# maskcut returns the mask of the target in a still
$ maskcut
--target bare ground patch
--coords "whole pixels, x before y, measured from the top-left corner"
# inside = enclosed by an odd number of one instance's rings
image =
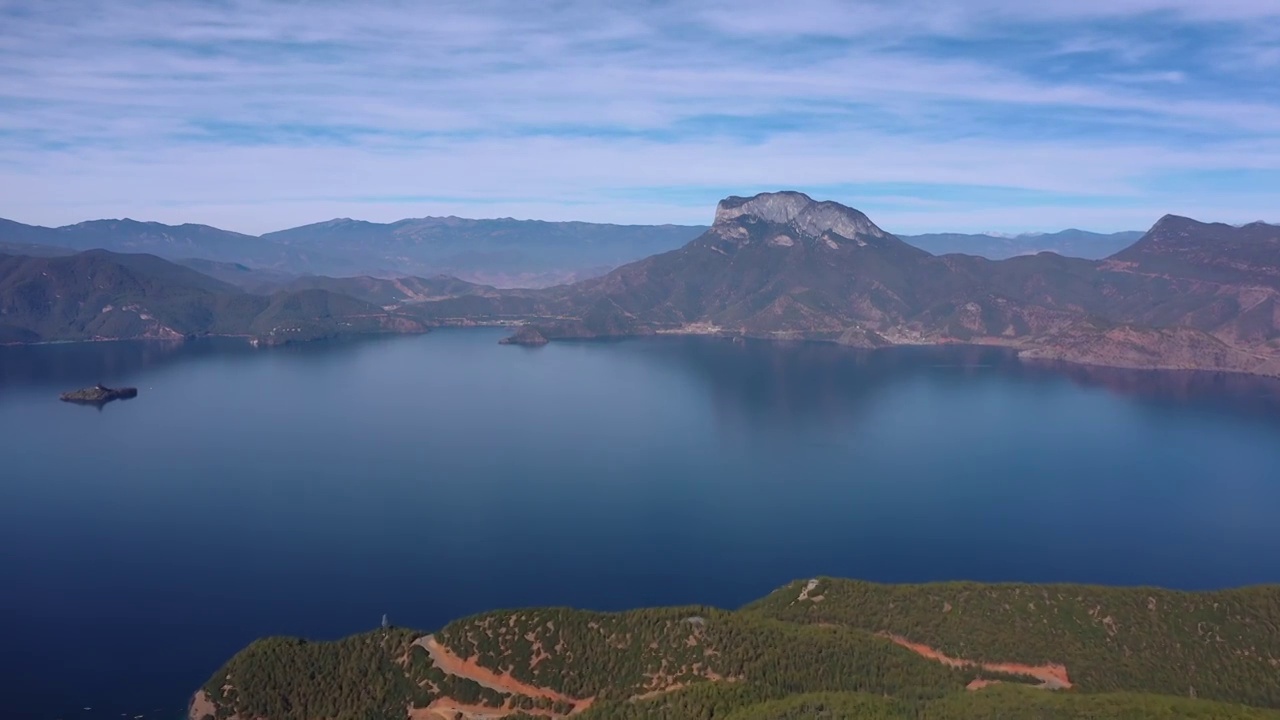
[[[448,674],[471,680],[482,686],[498,692],[510,695],[520,695],[571,705],[570,715],[578,714],[591,706],[595,698],[575,698],[551,689],[530,684],[481,666],[473,659],[462,659],[435,640],[434,636],[424,636],[413,643],[426,650],[436,667]],[[505,706],[501,708],[463,705],[449,699],[440,699],[420,711],[437,712],[435,716],[423,714],[422,718],[434,718],[447,708],[453,708],[453,712],[459,712],[473,720],[482,720],[487,717],[502,717],[518,709]],[[545,714],[551,717],[560,717],[551,711],[524,710],[532,714]]]
[[[898,635],[881,634],[897,644],[925,657],[942,663],[947,666],[960,668],[975,667],[992,672],[1030,677],[1040,681],[1039,688],[1051,690],[1066,689],[1073,687],[1065,666],[1053,663],[1036,666],[1013,663],[983,662],[954,658],[924,644],[914,643]],[[970,684],[970,689],[978,689],[992,683],[988,681],[979,680]],[[974,687],[979,681],[983,684]]]

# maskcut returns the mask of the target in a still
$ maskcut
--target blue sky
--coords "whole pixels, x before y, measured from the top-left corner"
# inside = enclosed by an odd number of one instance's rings
[[[1280,7],[1278,0],[881,0],[505,1],[340,2],[331,0],[0,0],[0,217],[54,226],[102,216],[203,223],[254,233],[337,217],[386,220],[440,214],[637,223],[709,223],[719,197],[796,188],[859,208],[894,232],[1143,229],[1169,211],[1218,222],[1280,221]]]

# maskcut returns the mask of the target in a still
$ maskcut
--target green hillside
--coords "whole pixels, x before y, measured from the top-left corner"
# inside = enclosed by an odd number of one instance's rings
[[[806,583],[793,583],[748,606],[749,611],[790,622],[833,625],[894,634],[931,646],[949,656],[971,660],[1031,664],[1054,663],[1066,665],[1072,682],[1082,690],[1156,692],[1280,707],[1280,587],[1262,587],[1194,594],[1150,588],[1120,588],[1073,585],[1041,585],[952,583],[929,585],[884,585],[846,580],[821,579],[807,595],[821,600],[798,600]]]
[[[94,250],[62,257],[0,256],[0,343],[111,339],[179,339],[192,336],[228,335],[252,337],[269,344],[310,340],[345,335],[425,331],[425,325],[416,319],[346,295],[322,289],[284,290],[269,296],[251,294],[225,282],[154,256]]]
[[[330,643],[274,637],[251,644],[215,674],[193,700],[192,719],[246,717],[279,720],[405,718],[581,717],[585,720],[682,719],[773,720],[804,718],[996,719],[1279,718],[1280,586],[1207,593],[1062,585],[982,585],[967,583],[892,586],[842,580],[795,582],[736,612],[704,607],[660,608],[611,613],[545,608],[486,613],[456,621],[430,636],[402,629],[379,630]],[[936,651],[954,659],[948,664],[926,654]]]
[[[689,720],[714,718],[718,720],[1135,720],[1277,720],[1280,711],[1210,701],[1148,694],[1109,693],[1103,694],[1050,693],[1017,686],[995,686],[979,692],[952,693],[938,699],[913,702],[864,693],[805,693],[770,699],[749,687],[703,686],[674,692],[662,698],[634,703],[628,707],[590,710],[579,716],[584,720],[622,719]]]

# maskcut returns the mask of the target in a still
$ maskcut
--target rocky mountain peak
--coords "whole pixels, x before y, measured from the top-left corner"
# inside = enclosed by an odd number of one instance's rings
[[[1150,228],[1149,233],[1162,231],[1177,230],[1183,230],[1192,227],[1205,225],[1205,224],[1188,217],[1172,214],[1167,214],[1163,216]]]
[[[793,191],[761,193],[749,198],[733,196],[724,199],[718,204],[713,226],[723,226],[745,216],[752,217],[765,222],[792,226],[805,235],[815,238],[831,233],[850,239],[860,236],[885,237],[886,233],[878,227],[863,213],[838,203],[827,201],[815,201],[804,193]]]

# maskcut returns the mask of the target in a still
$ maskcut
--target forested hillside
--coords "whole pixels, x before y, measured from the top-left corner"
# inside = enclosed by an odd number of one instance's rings
[[[931,585],[884,585],[848,580],[820,579],[807,594],[801,582],[786,587],[747,607],[748,611],[783,620],[814,625],[846,627],[898,636],[958,659],[1038,665],[1052,663],[1067,667],[1072,683],[1086,691],[1145,691],[1242,702],[1280,708],[1280,588],[1262,587],[1194,594],[1150,588],[1123,588],[1071,585],[1041,585],[952,583]]]
[[[392,627],[330,643],[274,637],[254,643],[219,669],[192,701],[192,719],[263,718],[274,720],[405,718],[580,717],[586,720],[683,719],[780,720],[803,718],[991,719],[1017,717],[1105,720],[1113,718],[1278,718],[1280,705],[1280,586],[1207,593],[1065,585],[982,585],[967,583],[892,586],[818,578],[791,584],[736,612],[704,607],[655,608],[611,614],[552,607],[488,613],[456,621],[430,636]]]
[[[0,343],[24,343],[75,340],[176,339],[207,335],[244,336],[269,344],[351,335],[426,331],[426,327],[416,319],[340,293],[318,288],[281,290],[268,295],[256,295],[192,269],[146,254],[118,254],[99,249],[62,257],[37,257],[0,255]]]

